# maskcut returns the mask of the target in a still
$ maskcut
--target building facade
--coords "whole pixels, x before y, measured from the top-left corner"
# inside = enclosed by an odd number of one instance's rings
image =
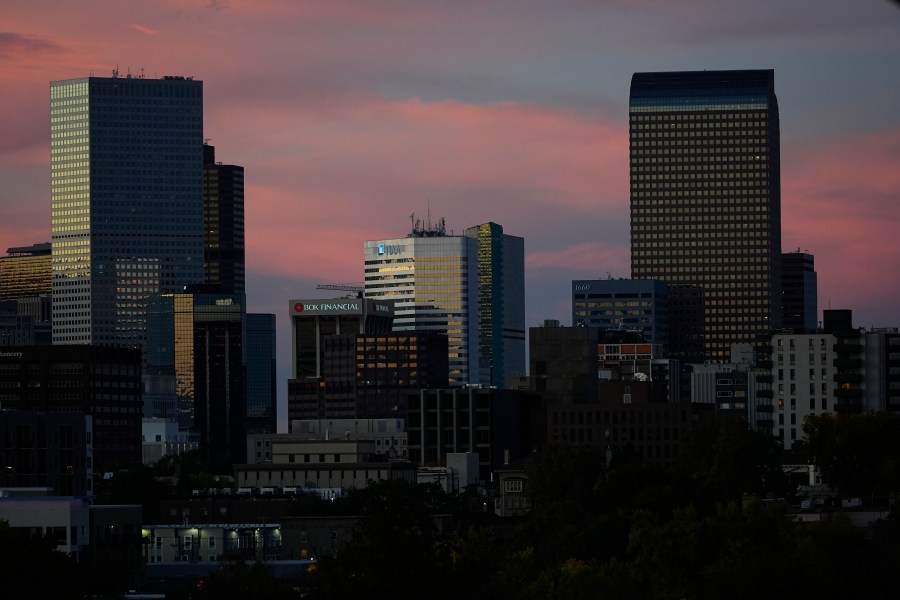
[[[244,167],[215,162],[215,147],[204,143],[203,188],[204,214],[204,283],[219,286],[222,293],[245,293],[244,184]]]
[[[591,326],[607,329],[640,330],[647,342],[661,345],[666,349],[668,342],[668,286],[665,282],[656,280],[600,279],[596,280],[572,280],[572,326]]]
[[[142,347],[145,337],[147,300],[152,294],[177,292],[185,285],[203,282],[203,82],[176,76],[153,79],[130,76],[120,78],[115,70],[112,77],[88,77],[50,83],[51,153],[51,193],[54,344],[91,344]]]
[[[151,300],[148,318],[148,336],[146,358],[147,372],[161,378],[172,378],[175,395],[165,406],[164,414],[152,414],[147,416],[175,419],[182,430],[194,430],[198,433],[200,449],[208,456],[229,461],[243,461],[247,434],[246,384],[244,362],[244,342],[245,298],[243,294],[196,293],[187,291],[182,293],[158,295]]]
[[[788,329],[796,333],[815,333],[818,324],[817,285],[817,274],[814,267],[814,258],[812,254],[798,251],[783,253],[781,257],[782,273],[782,295],[783,329]]]
[[[244,321],[244,356],[246,392],[246,426],[247,434],[275,433],[277,429],[277,368],[276,345],[276,315],[266,313],[246,313]]]
[[[374,334],[339,334],[326,336],[323,341],[324,351],[321,376],[316,378],[293,379],[288,382],[288,416],[291,424],[298,419],[312,420],[357,419],[406,419],[407,399],[410,389],[446,387],[448,366],[447,335],[428,331],[410,331],[406,332]]]
[[[394,331],[432,331],[447,334],[449,350],[449,385],[460,385],[472,383],[505,387],[508,379],[525,371],[524,282],[524,242],[522,238],[505,234],[498,224],[488,223],[466,229],[464,236],[448,234],[442,220],[438,226],[416,224],[406,238],[368,241],[364,244],[366,298],[394,301],[395,310]]]
[[[492,473],[503,466],[528,454],[540,440],[533,438],[534,422],[539,403],[535,395],[516,390],[468,387],[458,388],[422,390],[410,393],[407,426],[407,436],[410,460],[422,466],[433,467],[448,466],[448,457],[462,453],[476,453],[478,457],[478,478],[481,483],[491,480]]]
[[[698,285],[703,291],[705,352],[707,360],[726,362],[733,343],[752,343],[781,325],[781,295],[780,162],[779,117],[773,70],[636,73],[632,78],[629,107],[631,186],[631,249],[633,278],[663,280],[672,285]]]
[[[478,322],[479,370],[478,381],[483,384],[503,388],[508,387],[512,376],[524,373],[525,358],[524,271],[524,238],[504,234],[501,225],[489,222],[465,230],[464,235],[478,240],[478,293],[477,304]]]
[[[297,380],[322,377],[326,337],[339,334],[373,333],[371,334],[390,333],[394,317],[394,307],[392,303],[361,298],[336,298],[334,299],[294,299],[289,301],[289,316],[292,327],[292,376]]]
[[[141,428],[142,410],[141,357],[138,349],[78,345],[24,346],[4,348],[0,355],[0,406],[5,410],[51,413],[77,413],[92,416],[93,472],[98,473],[141,465]]]
[[[85,414],[57,412],[53,413],[17,410],[0,410],[0,441],[0,462],[4,467],[0,472],[0,488],[50,488],[52,495],[82,497],[93,493],[93,419]]]
[[[51,277],[51,243],[40,243],[25,247],[12,247],[7,249],[7,256],[0,258],[0,300],[17,300],[21,298],[50,295],[52,290]]]

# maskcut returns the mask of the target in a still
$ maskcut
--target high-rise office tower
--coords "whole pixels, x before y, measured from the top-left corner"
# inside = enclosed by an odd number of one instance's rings
[[[524,238],[504,234],[502,226],[490,222],[465,229],[464,235],[478,239],[478,306],[479,381],[497,387],[506,387],[508,378],[514,375],[524,374],[525,356],[524,273]]]
[[[203,282],[203,103],[202,82],[172,75],[157,79],[119,75],[116,70],[110,78],[91,77],[51,82],[51,191],[52,195],[53,343],[142,346],[146,333],[146,304],[150,294],[179,292],[184,285]]]
[[[267,433],[277,433],[276,319],[274,314],[264,313],[249,313],[245,315],[244,340],[246,379],[246,426],[247,434]]]
[[[633,278],[666,280],[670,285],[697,285],[703,292],[705,350],[708,361],[727,361],[732,343],[757,343],[759,334],[768,334],[781,324],[779,115],[772,70],[648,73],[633,74],[630,97],[631,242]]]
[[[186,292],[153,296],[148,304],[148,339],[146,345],[146,380],[153,381],[167,377],[174,379],[174,396],[165,404],[155,394],[145,400],[156,404],[150,416],[178,420],[180,430],[197,430],[201,448],[207,456],[241,461],[246,450],[247,419],[244,356],[244,341],[245,299],[243,294],[197,293],[190,286]]]
[[[432,331],[447,334],[449,350],[449,381],[451,385],[478,384],[505,387],[510,377],[525,372],[524,298],[524,242],[522,238],[504,234],[500,225],[489,223],[470,228],[461,236],[447,233],[442,219],[437,226],[417,222],[406,238],[370,241],[365,242],[365,294],[367,298],[393,301],[395,309],[393,331]]]
[[[244,197],[244,168],[240,166],[223,164],[215,162],[215,148],[207,143],[204,147],[204,176],[203,180],[204,206],[204,283],[218,285],[221,291],[227,293],[244,293],[245,287]]]
[[[798,248],[795,252],[783,253],[781,257],[782,281],[782,295],[783,327],[791,330],[795,333],[815,333],[817,326],[817,276],[814,266],[814,258],[812,254],[801,252]]]

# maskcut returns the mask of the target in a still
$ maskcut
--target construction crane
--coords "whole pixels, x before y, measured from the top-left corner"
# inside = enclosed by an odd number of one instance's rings
[[[337,284],[318,284],[315,289],[326,290],[332,290],[350,292],[355,293],[358,298],[362,298],[364,291],[364,282],[355,282],[357,283]]]

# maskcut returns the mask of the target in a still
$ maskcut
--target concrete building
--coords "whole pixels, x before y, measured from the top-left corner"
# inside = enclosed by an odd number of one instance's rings
[[[377,455],[374,440],[305,440],[280,435],[271,440],[270,453],[272,461],[235,465],[235,482],[238,488],[309,488],[346,490],[366,487],[370,481],[379,481],[387,479],[402,479],[413,483],[416,478],[416,465],[406,461],[389,461]]]
[[[5,348],[0,354],[0,405],[5,410],[27,411],[43,413],[73,413],[92,417],[93,472],[113,471],[141,464],[141,434],[142,398],[140,350],[94,346],[57,345],[53,346],[22,346]]]
[[[289,301],[289,316],[292,334],[292,379],[299,380],[322,377],[325,349],[325,340],[328,336],[342,334],[382,334],[391,332],[394,318],[394,307],[392,302],[379,301],[360,297],[353,298],[315,299],[293,299]]]
[[[422,390],[410,394],[407,424],[407,434],[410,459],[423,467],[448,467],[448,457],[461,453],[476,453],[478,457],[478,477],[480,482],[490,481],[494,471],[501,466],[526,454],[543,440],[535,438],[535,422],[540,416],[540,406],[536,395],[516,390],[474,387]]]
[[[407,412],[407,397],[410,390],[445,387],[447,382],[448,356],[446,335],[428,331],[410,331],[406,332],[374,334],[343,334],[326,336],[323,343],[324,351],[321,377],[289,380],[288,385],[288,415],[292,422],[297,419],[331,420],[336,419],[405,419]]]
[[[48,488],[51,495],[63,496],[86,497],[93,494],[93,418],[81,413],[44,412],[13,410],[0,410],[0,438],[4,443],[0,443],[0,488]]]
[[[331,440],[348,440],[374,442],[375,454],[379,460],[399,459],[408,460],[407,439],[404,420],[400,419],[333,419],[299,420],[290,423],[290,434],[253,434],[248,436],[247,457],[250,464],[264,463],[272,460],[272,444],[294,440],[300,441]]]

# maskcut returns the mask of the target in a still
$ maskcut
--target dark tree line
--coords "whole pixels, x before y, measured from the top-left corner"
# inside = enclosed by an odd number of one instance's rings
[[[550,445],[534,456],[526,468],[534,508],[526,517],[502,520],[483,513],[476,516],[457,500],[443,497],[438,490],[397,482],[381,482],[355,498],[361,517],[354,538],[334,556],[322,561],[304,592],[312,599],[389,597],[402,598],[642,599],[679,599],[789,597],[845,598],[849,597],[894,598],[900,582],[900,526],[892,516],[868,531],[855,526],[839,511],[820,523],[797,523],[786,516],[793,491],[781,468],[782,453],[772,439],[734,424],[714,422],[688,436],[677,463],[667,469],[646,464],[627,449],[608,458],[580,446]],[[899,488],[893,469],[900,454],[899,417],[887,416],[810,421],[806,451],[820,458],[822,470],[848,490],[874,488],[888,495]],[[451,525],[436,529],[435,514],[451,515]]]

